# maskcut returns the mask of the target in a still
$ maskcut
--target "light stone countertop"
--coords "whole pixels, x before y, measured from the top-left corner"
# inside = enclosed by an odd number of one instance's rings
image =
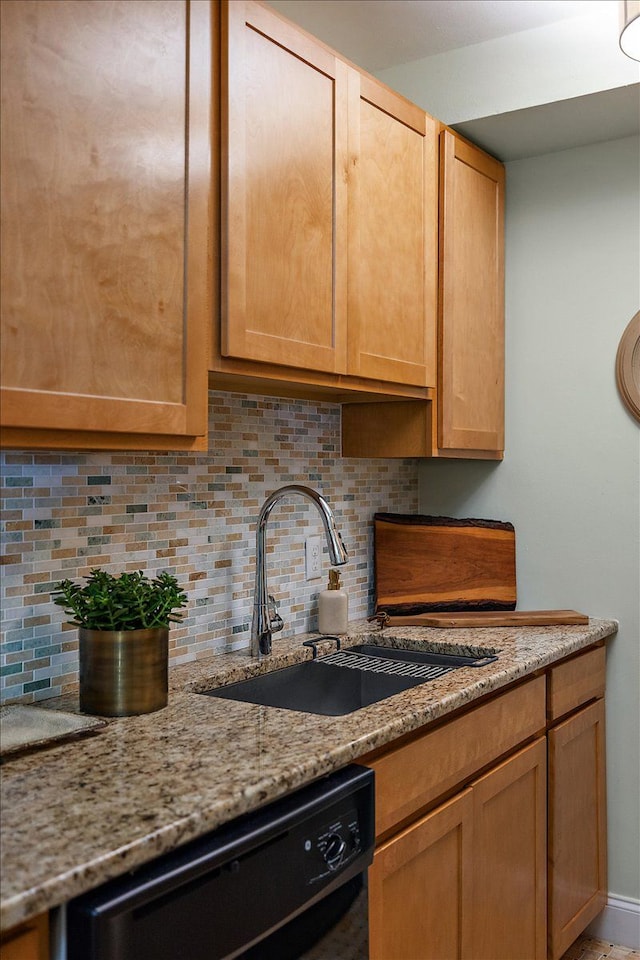
[[[101,734],[9,760],[1,766],[2,851],[0,925],[3,930],[62,902],[348,763],[401,736],[616,632],[616,621],[591,619],[586,626],[504,627],[474,629],[388,628],[381,633],[368,623],[353,624],[343,646],[367,634],[390,643],[399,636],[437,650],[451,644],[501,650],[498,660],[482,668],[463,668],[343,717],[327,717],[200,696],[195,692],[312,657],[311,651],[300,644],[308,637],[274,638],[274,656],[265,660],[252,659],[246,652],[212,657],[171,669],[168,707],[152,714],[112,720]],[[68,697],[45,705],[73,710],[74,700]]]

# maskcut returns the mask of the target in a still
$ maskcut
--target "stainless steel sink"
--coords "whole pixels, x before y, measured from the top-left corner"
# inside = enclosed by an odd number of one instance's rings
[[[282,669],[204,692],[208,696],[322,715],[337,716],[345,715],[462,667],[483,666],[497,659],[495,654],[474,656],[467,654],[437,653],[383,646],[372,643],[362,643]]]

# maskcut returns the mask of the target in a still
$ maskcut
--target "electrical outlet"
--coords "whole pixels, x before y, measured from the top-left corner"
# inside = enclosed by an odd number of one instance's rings
[[[305,542],[305,568],[307,581],[321,578],[322,555],[321,536],[309,536]]]

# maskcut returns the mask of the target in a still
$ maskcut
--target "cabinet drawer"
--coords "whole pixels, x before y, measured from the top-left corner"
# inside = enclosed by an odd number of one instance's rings
[[[605,691],[605,647],[603,646],[579,655],[551,669],[548,674],[548,720],[553,721],[592,699],[602,697]]]
[[[380,836],[481,769],[492,761],[545,728],[545,677],[538,677],[409,742],[370,762],[376,776],[376,835]]]

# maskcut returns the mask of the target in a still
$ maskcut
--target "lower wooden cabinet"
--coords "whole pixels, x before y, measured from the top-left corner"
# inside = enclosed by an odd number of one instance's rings
[[[374,768],[376,779],[376,836],[379,843],[415,819],[417,815],[438,803],[439,799],[460,789],[498,759],[514,752],[519,746],[541,734],[545,727],[545,680],[537,676],[463,713],[432,729],[428,728],[409,741],[367,761]]]
[[[549,960],[558,960],[577,937],[604,907],[606,900],[607,878],[606,859],[606,823],[604,699],[599,699],[552,728],[548,733],[549,764]]]
[[[48,921],[48,914],[44,913],[4,933],[0,942],[0,960],[49,960],[50,954],[49,948]]]
[[[492,770],[472,785],[473,813],[473,889],[471,904],[471,953],[465,955],[471,960],[543,960],[546,956],[546,858],[547,846],[546,823],[546,746],[544,738],[535,742]]]
[[[370,960],[545,960],[558,960],[606,904],[606,812],[604,720],[605,648],[601,644],[562,660],[534,677],[396,745],[361,760],[376,771],[376,850],[369,874]]]
[[[470,956],[471,930],[470,917],[462,906],[472,901],[472,799],[471,790],[467,790],[410,826],[377,850],[369,874],[369,960],[440,960]]]
[[[377,850],[369,875],[370,960],[542,960],[546,954],[546,745],[541,738],[484,775],[451,800],[411,824]]]

